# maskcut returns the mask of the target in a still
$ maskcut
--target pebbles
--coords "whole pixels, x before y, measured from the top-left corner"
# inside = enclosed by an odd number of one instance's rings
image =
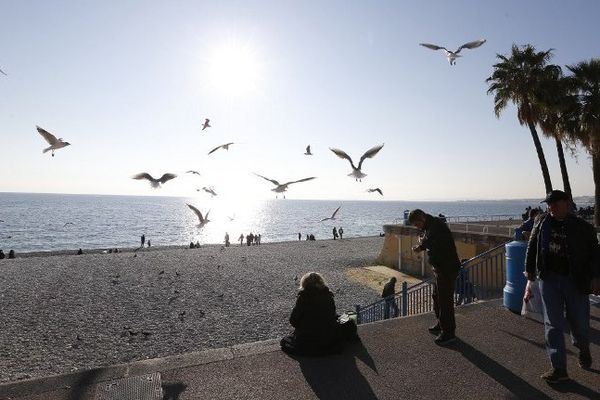
[[[350,267],[372,264],[383,244],[383,238],[374,237],[331,241],[275,243],[258,246],[233,246],[221,251],[220,246],[205,246],[199,249],[168,249],[138,252],[135,259],[127,252],[108,254],[85,254],[77,257],[65,255],[23,258],[0,263],[0,327],[0,382],[64,373],[98,366],[214,348],[279,337],[291,331],[288,321],[301,275],[310,271],[321,272],[335,295],[338,312],[353,310],[355,304],[364,304],[377,300],[377,293],[347,278],[346,270]]]

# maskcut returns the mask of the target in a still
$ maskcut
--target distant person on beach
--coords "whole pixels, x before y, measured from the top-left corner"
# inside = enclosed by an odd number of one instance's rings
[[[310,237],[308,233],[306,236],[306,240],[309,241],[310,239]]]
[[[8,254],[8,259],[15,259],[15,254],[14,250],[11,249]]]
[[[194,249],[195,247],[194,243],[192,242],[194,241],[191,241],[189,247],[190,249]]]
[[[230,246],[230,238],[228,233],[226,232],[224,240],[225,242],[225,246],[228,247]]]
[[[332,234],[333,234],[333,238],[335,241],[338,237],[338,233],[336,227],[333,227]]]
[[[538,279],[543,311],[546,349],[549,356],[552,368],[540,377],[550,384],[569,380],[567,372],[567,352],[564,341],[565,318],[570,328],[573,345],[579,349],[578,363],[582,369],[591,369],[592,359],[589,346],[590,340],[590,303],[589,294],[600,295],[600,249],[596,232],[594,226],[572,214],[571,199],[564,191],[553,190],[544,198],[549,210],[536,218],[528,244],[525,263],[525,274],[528,280],[523,300],[526,304],[532,297],[531,282]]]
[[[384,286],[381,297],[385,299],[384,310],[384,319],[387,319],[391,317],[394,318],[399,315],[399,310],[395,300],[395,286],[397,279],[393,276]]]
[[[289,354],[311,356],[320,356],[339,353],[342,349],[342,344],[339,338],[336,308],[333,294],[326,285],[321,275],[315,272],[306,273],[301,279],[299,291],[289,320],[294,330],[292,335],[284,337],[280,342],[282,350]]]
[[[252,235],[251,233],[247,235],[246,236],[246,240],[247,246],[250,246],[253,238],[252,239]]]
[[[519,228],[522,232],[522,237],[524,240],[528,240],[531,232],[533,228],[535,219],[541,212],[541,210],[537,208],[533,208],[529,210],[529,212],[528,219],[522,223],[522,224]]]
[[[447,219],[445,215],[441,213],[438,214],[438,218],[440,218],[445,224],[447,221]]]
[[[301,233],[298,233],[298,239],[300,242],[302,237]]]
[[[342,227],[340,227],[338,231],[340,239],[340,240],[343,239],[343,235],[344,231]]]
[[[77,253],[77,255],[82,255],[83,253],[82,249],[80,248]]]
[[[312,234],[311,233],[309,237],[310,241],[314,241],[316,240],[314,235]]]
[[[240,247],[241,246],[243,245],[244,237],[243,233],[241,234],[240,235],[238,239],[240,243]]]
[[[145,239],[145,235],[144,233],[141,237],[141,246],[139,246],[143,248],[144,247],[146,238]]]
[[[199,241],[197,241],[195,245],[196,248],[200,248],[201,247]]]
[[[262,236],[259,232],[258,237],[258,245],[262,244],[261,243],[261,240]]]
[[[0,259],[2,259],[6,258],[6,256],[4,252],[0,249]]]
[[[454,300],[455,283],[461,264],[457,253],[454,239],[448,225],[440,219],[426,213],[418,208],[410,212],[408,222],[423,232],[420,238],[420,244],[413,246],[412,250],[416,252],[427,251],[428,258],[434,273],[434,282],[432,296],[434,312],[438,321],[435,325],[429,328],[430,333],[438,334],[435,340],[436,344],[441,345],[449,344],[456,339],[455,335]]]
[[[152,241],[148,240],[147,247],[151,247],[151,242]]]

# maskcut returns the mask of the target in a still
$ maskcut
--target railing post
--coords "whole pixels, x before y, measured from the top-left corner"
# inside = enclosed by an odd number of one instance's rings
[[[360,305],[355,305],[356,319],[356,321],[357,325],[361,323],[360,308],[361,308]]]
[[[402,316],[407,316],[408,312],[408,297],[407,286],[408,286],[406,281],[402,282],[402,289],[401,293],[402,299]]]

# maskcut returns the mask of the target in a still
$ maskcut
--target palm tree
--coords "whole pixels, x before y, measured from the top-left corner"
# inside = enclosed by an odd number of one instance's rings
[[[496,55],[500,62],[496,63],[492,74],[486,81],[489,85],[488,94],[494,94],[494,110],[497,118],[511,101],[517,106],[517,116],[520,124],[528,126],[535,146],[542,171],[546,192],[553,190],[547,164],[536,127],[541,117],[543,110],[536,97],[539,92],[543,82],[557,66],[547,64],[552,56],[552,49],[544,52],[537,52],[533,46],[528,44],[520,48],[516,45],[512,46],[510,56]]]
[[[593,176],[595,187],[595,204],[594,221],[597,226],[600,225],[600,59],[592,59],[588,61],[583,61],[575,65],[567,66],[572,75],[567,78],[571,85],[572,92],[577,101],[577,129],[573,133],[575,137],[581,141],[591,155],[592,161]]]

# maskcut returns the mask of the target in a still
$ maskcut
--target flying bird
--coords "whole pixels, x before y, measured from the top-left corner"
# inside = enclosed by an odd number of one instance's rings
[[[311,147],[309,144],[306,148],[306,153],[305,151],[304,155],[314,155],[311,152]]]
[[[367,175],[362,172],[361,169],[363,161],[368,158],[372,158],[383,148],[384,144],[381,144],[370,149],[364,153],[361,157],[359,162],[358,167],[355,166],[350,156],[345,152],[339,149],[335,148],[330,148],[330,150],[340,158],[347,159],[350,163],[353,170],[348,176],[354,177],[356,181],[361,181]]]
[[[194,170],[189,170],[187,171],[186,172],[186,173],[190,173],[196,175],[201,176],[201,175],[198,171]]]
[[[232,145],[235,143],[231,142],[229,143],[228,143],[218,146],[210,151],[208,154],[209,155],[216,151],[220,149],[229,150],[230,145]]]
[[[55,136],[43,129],[36,125],[36,128],[40,135],[47,141],[50,146],[44,149],[43,153],[50,151],[52,152],[52,157],[54,157],[55,151],[62,148],[70,145],[70,143],[63,141],[62,138],[57,139]]]
[[[233,216],[227,216],[227,218],[228,218],[230,222],[234,221],[235,217],[235,213]]]
[[[206,118],[204,124],[203,122],[202,130],[206,130],[204,129],[211,127],[210,123],[210,119]]]
[[[331,217],[321,219],[320,222],[322,222],[328,220],[335,220],[336,215],[340,209],[341,208],[341,204],[333,213]]]
[[[217,194],[214,190],[214,187],[203,187],[202,190],[208,193],[213,197],[217,196]]]
[[[264,179],[272,183],[277,186],[273,189],[270,190],[276,193],[284,193],[285,193],[288,189],[288,185],[292,184],[297,183],[308,181],[316,178],[317,177],[312,177],[301,179],[300,180],[287,182],[282,184],[277,181],[273,179],[270,179],[261,175],[255,173],[255,175]],[[285,194],[284,194],[284,198],[285,198]]]
[[[473,49],[479,47],[487,41],[484,39],[480,40],[477,40],[466,43],[462,45],[455,51],[451,51],[442,46],[426,43],[420,43],[421,46],[434,50],[444,50],[446,54],[448,61],[450,65],[455,65],[457,57],[458,58],[463,56],[459,54],[462,49]]]
[[[371,193],[376,192],[378,192],[382,197],[383,195],[382,190],[379,188],[376,188],[372,189],[367,189],[367,192]]]
[[[203,227],[204,226],[209,222],[208,216],[210,212],[210,210],[209,210],[204,217],[201,212],[195,207],[193,205],[187,204],[187,205],[197,216],[199,220],[199,227]]]
[[[68,222],[64,224],[63,228],[68,226],[69,225],[75,225],[75,224],[71,222]]]
[[[150,174],[143,172],[144,173],[140,173],[133,176],[132,179],[140,180],[145,179],[149,181],[151,185],[152,188],[160,188],[161,184],[165,184],[168,181],[177,177],[177,175],[171,173],[167,173],[163,174],[161,178],[157,179],[153,178]]]
[[[4,72],[4,71],[0,69],[0,73],[1,73],[6,76],[8,75]]]

